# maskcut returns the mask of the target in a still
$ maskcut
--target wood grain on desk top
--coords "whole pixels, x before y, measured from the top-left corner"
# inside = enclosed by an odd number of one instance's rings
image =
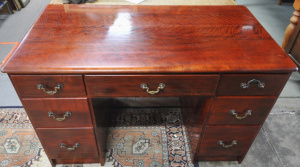
[[[81,5],[49,5],[29,32],[15,52],[2,68],[2,72],[11,73],[132,73],[185,73],[244,72],[288,72],[293,71],[297,68],[290,59],[263,28],[246,7],[242,6],[103,6]]]

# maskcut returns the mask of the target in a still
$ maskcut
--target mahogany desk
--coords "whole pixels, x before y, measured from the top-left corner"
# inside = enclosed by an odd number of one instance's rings
[[[29,117],[52,164],[86,163],[97,162],[104,164],[104,150],[106,141],[108,117],[111,105],[106,100],[117,97],[179,97],[184,120],[188,130],[195,161],[220,160],[236,160],[241,163],[290,75],[297,67],[244,6],[103,6],[81,5],[49,5],[28,33],[18,48],[2,68],[2,72],[8,73]]]

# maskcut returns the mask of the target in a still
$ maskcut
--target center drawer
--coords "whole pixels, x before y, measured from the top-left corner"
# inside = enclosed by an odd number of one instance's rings
[[[219,75],[121,75],[86,75],[85,78],[87,90],[90,96],[114,97],[133,97],[138,96],[142,97],[173,96],[203,95],[214,95],[215,93],[219,78]]]

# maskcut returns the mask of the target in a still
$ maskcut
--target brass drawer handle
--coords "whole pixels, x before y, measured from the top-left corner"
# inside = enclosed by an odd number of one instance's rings
[[[143,89],[146,89],[147,93],[151,94],[152,95],[159,93],[159,91],[165,88],[165,84],[161,83],[159,85],[156,91],[149,91],[149,86],[148,88],[147,84],[143,83],[139,86]]]
[[[265,87],[265,83],[260,81],[256,79],[253,79],[251,80],[247,83],[241,83],[240,86],[241,88],[246,89],[250,87],[250,84],[258,84],[259,89],[260,88],[264,88]]]
[[[46,93],[50,95],[53,95],[57,93],[59,89],[63,88],[63,85],[61,83],[57,83],[57,86],[53,88],[55,89],[51,91],[47,91],[45,86],[41,84],[38,84],[37,87],[39,90],[42,90]]]
[[[56,120],[59,121],[63,121],[64,120],[71,115],[71,112],[67,111],[67,113],[66,111],[62,118],[56,118],[55,114],[51,111],[49,113],[48,111],[48,116],[51,117],[52,117]]]
[[[233,146],[233,145],[237,145],[237,140],[234,140],[230,143],[232,144],[226,145],[221,139],[218,143],[223,147],[225,148],[229,148]]]
[[[60,147],[66,149],[68,151],[73,151],[77,149],[80,145],[79,143],[74,143],[76,144],[72,147],[67,147],[66,144],[62,143],[61,143]]]
[[[239,114],[233,109],[234,110],[230,110],[230,114],[235,116],[235,118],[240,120],[246,118],[249,114],[249,117],[252,113],[252,110],[246,110],[246,112],[243,116],[239,116]]]

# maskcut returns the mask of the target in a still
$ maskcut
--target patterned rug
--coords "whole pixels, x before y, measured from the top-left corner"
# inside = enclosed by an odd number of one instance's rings
[[[51,166],[49,161],[42,147],[36,134],[33,129],[28,117],[23,109],[17,108],[8,108],[4,109],[0,109],[0,167],[9,167],[13,166],[15,167],[19,166],[24,167],[46,167]]]
[[[107,148],[107,155],[105,167],[123,167],[127,166],[138,167],[160,167],[179,166],[177,167],[193,166],[189,152],[188,140],[185,129],[182,125],[180,109],[173,108],[161,109],[155,109],[142,108],[138,109],[126,109],[113,115],[112,118],[114,126],[109,129]],[[50,163],[29,121],[24,109],[20,108],[2,108],[0,111],[0,166],[3,167],[51,167]],[[98,164],[65,164],[56,166],[60,167],[92,167],[101,166]]]

